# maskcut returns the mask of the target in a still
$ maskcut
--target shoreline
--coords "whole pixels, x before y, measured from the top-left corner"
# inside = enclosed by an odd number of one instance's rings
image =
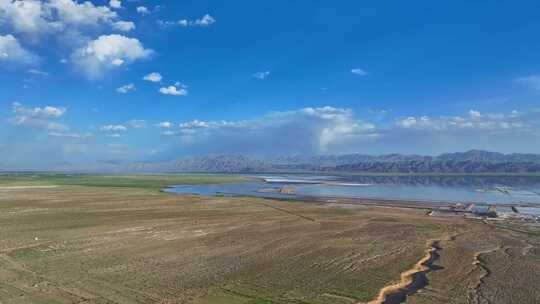
[[[64,174],[69,175],[96,175],[111,176],[118,175],[120,176],[127,175],[209,175],[248,176],[262,174],[292,174],[315,175],[359,176],[405,176],[422,176],[431,177],[444,176],[455,177],[466,176],[475,177],[475,176],[482,177],[540,177],[540,172],[490,172],[468,173],[412,173],[390,172],[361,172],[339,171],[320,171],[302,170],[296,171],[292,170],[278,171],[233,172],[186,171],[121,171],[103,172],[79,170],[10,170],[12,169],[4,170],[0,169],[0,175],[19,174],[46,174],[60,175]]]
[[[404,199],[361,197],[320,196],[311,196],[291,194],[287,194],[288,197],[277,197],[249,195],[223,192],[216,193],[216,195],[203,195],[195,193],[180,193],[166,190],[173,189],[177,186],[168,186],[161,191],[177,195],[194,195],[204,197],[224,196],[231,197],[247,197],[285,201],[296,201],[322,203],[332,203],[356,205],[366,205],[386,207],[408,208],[445,211],[439,208],[450,208],[456,206],[456,204],[473,204],[476,206],[487,207],[491,206],[502,207],[540,208],[540,204],[530,203],[492,203],[472,201],[442,200],[418,200]]]

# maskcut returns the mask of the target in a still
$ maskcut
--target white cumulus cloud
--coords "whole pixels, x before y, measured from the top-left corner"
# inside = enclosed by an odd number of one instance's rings
[[[118,9],[122,8],[122,4],[120,0],[110,0],[109,3],[109,5],[111,8]]]
[[[15,32],[33,36],[49,33],[61,32],[67,30],[74,30],[83,27],[93,27],[103,24],[113,24],[114,21],[118,21],[119,16],[107,6],[97,6],[89,1],[80,2],[72,0],[46,0],[42,1],[32,0],[0,0],[0,19]]]
[[[67,109],[63,107],[46,106],[42,107],[26,107],[19,103],[16,102],[12,104],[12,111],[15,115],[11,119],[12,123],[19,126],[24,126],[55,131],[65,131],[70,129],[65,125],[51,120],[53,120],[62,117],[66,113]]]
[[[103,35],[94,40],[88,42],[87,45],[73,52],[71,56],[71,61],[75,64],[90,78],[98,78],[108,71],[116,68],[120,66],[126,65],[140,59],[144,59],[150,57],[154,52],[149,49],[145,49],[141,42],[135,38],[130,38],[116,34],[110,35]]]
[[[16,102],[12,104],[12,109],[14,113],[27,116],[34,118],[57,118],[62,116],[67,112],[66,108],[62,107],[44,106],[46,107],[37,107],[31,108],[25,107],[21,104]]]
[[[375,125],[356,118],[351,110],[326,106],[327,107],[309,107],[291,111],[275,112],[249,120],[229,121],[208,121],[196,119],[178,124],[178,130],[167,134],[180,138],[183,148],[208,153],[238,153],[275,154],[316,153],[341,151],[344,147],[348,148],[379,137]],[[277,141],[280,145],[274,145]]]
[[[147,7],[143,6],[138,6],[136,9],[137,12],[143,15],[150,14],[150,10]]]
[[[170,86],[162,87],[159,90],[160,93],[166,95],[180,96],[184,96],[188,95],[187,86],[178,82],[174,83],[176,84]]]
[[[128,32],[135,29],[135,25],[133,22],[127,21],[118,21],[112,24],[113,29],[118,30],[116,31]]]
[[[509,141],[526,148],[533,146],[540,147],[536,142],[540,142],[540,111],[518,111],[491,113],[472,110],[459,116],[442,116],[414,115],[397,118],[373,119],[372,115],[362,118],[358,116],[350,109],[326,106],[322,107],[308,107],[290,111],[275,112],[245,120],[232,121],[195,119],[179,123],[176,128],[160,133],[171,138],[169,143],[177,143],[170,155],[181,153],[215,153],[248,154],[265,156],[304,154],[367,153],[417,153],[422,150],[431,153],[448,152],[447,142],[452,142],[451,150],[464,150],[482,146],[497,149],[508,146]]]
[[[112,30],[126,32],[135,29],[134,22],[122,20],[120,16],[108,6],[95,4],[91,1],[67,0],[0,0],[0,25],[2,29],[13,35],[26,44],[35,46],[44,44],[44,38],[48,44],[59,44],[61,49],[74,49],[82,46],[98,34]]]
[[[144,80],[152,82],[160,82],[162,80],[162,76],[158,73],[157,72],[153,72],[153,73],[148,74],[143,77],[143,81]]]
[[[8,35],[10,34],[4,36],[0,35],[0,64],[4,63],[19,64],[32,64],[37,62],[38,58],[36,55],[22,47],[17,39],[12,35]]]
[[[0,0],[0,20],[6,25],[10,26],[13,31],[19,33],[31,34],[33,35],[44,32],[48,32],[55,29],[63,28],[63,24],[57,20],[51,20],[49,11],[46,5],[51,3],[45,3],[41,1],[31,1],[25,0],[21,1],[9,0]]]
[[[119,18],[118,15],[105,6],[95,6],[91,1],[86,1],[81,3],[71,0],[50,0],[45,2],[44,3],[44,9],[49,12],[46,14],[48,23],[59,23],[63,26],[69,25],[72,26],[96,26],[101,23],[105,24],[110,23]]]
[[[467,116],[446,116],[434,117],[424,116],[416,117],[412,116],[396,120],[395,125],[398,128],[421,131],[448,132],[446,133],[465,132],[484,132],[486,135],[490,133],[511,130],[519,130],[523,131],[532,128],[531,122],[518,112],[514,111],[507,113],[491,113],[483,114],[475,110],[470,110]]]

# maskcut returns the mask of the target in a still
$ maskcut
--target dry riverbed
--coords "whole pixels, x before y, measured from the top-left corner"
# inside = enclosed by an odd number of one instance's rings
[[[197,303],[201,304],[326,303],[399,303],[404,297],[408,303],[540,303],[540,237],[537,228],[517,223],[488,223],[457,218],[427,217],[424,210],[300,202],[288,202],[250,198],[231,198],[184,196],[162,193],[149,189],[70,186],[41,188],[0,189],[0,303]],[[414,281],[421,274],[421,285]],[[400,297],[389,297],[398,291]]]

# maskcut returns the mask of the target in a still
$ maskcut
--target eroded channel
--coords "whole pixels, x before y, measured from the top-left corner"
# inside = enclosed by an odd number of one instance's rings
[[[414,265],[414,267],[402,273],[400,282],[387,286],[381,289],[376,299],[372,301],[368,302],[368,304],[392,304],[405,303],[408,296],[413,294],[428,285],[427,273],[436,269],[434,262],[440,257],[439,253],[442,248],[440,246],[440,240],[430,240],[428,244],[425,255]]]

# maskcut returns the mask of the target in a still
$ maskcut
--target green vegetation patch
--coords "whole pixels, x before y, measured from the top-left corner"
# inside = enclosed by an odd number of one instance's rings
[[[204,174],[169,174],[147,175],[101,175],[79,174],[45,174],[0,174],[0,186],[30,186],[53,185],[69,185],[80,186],[103,187],[123,187],[132,188],[155,189],[157,190],[169,186],[184,184],[207,184],[228,183],[248,181],[248,178],[237,176],[232,176]]]

